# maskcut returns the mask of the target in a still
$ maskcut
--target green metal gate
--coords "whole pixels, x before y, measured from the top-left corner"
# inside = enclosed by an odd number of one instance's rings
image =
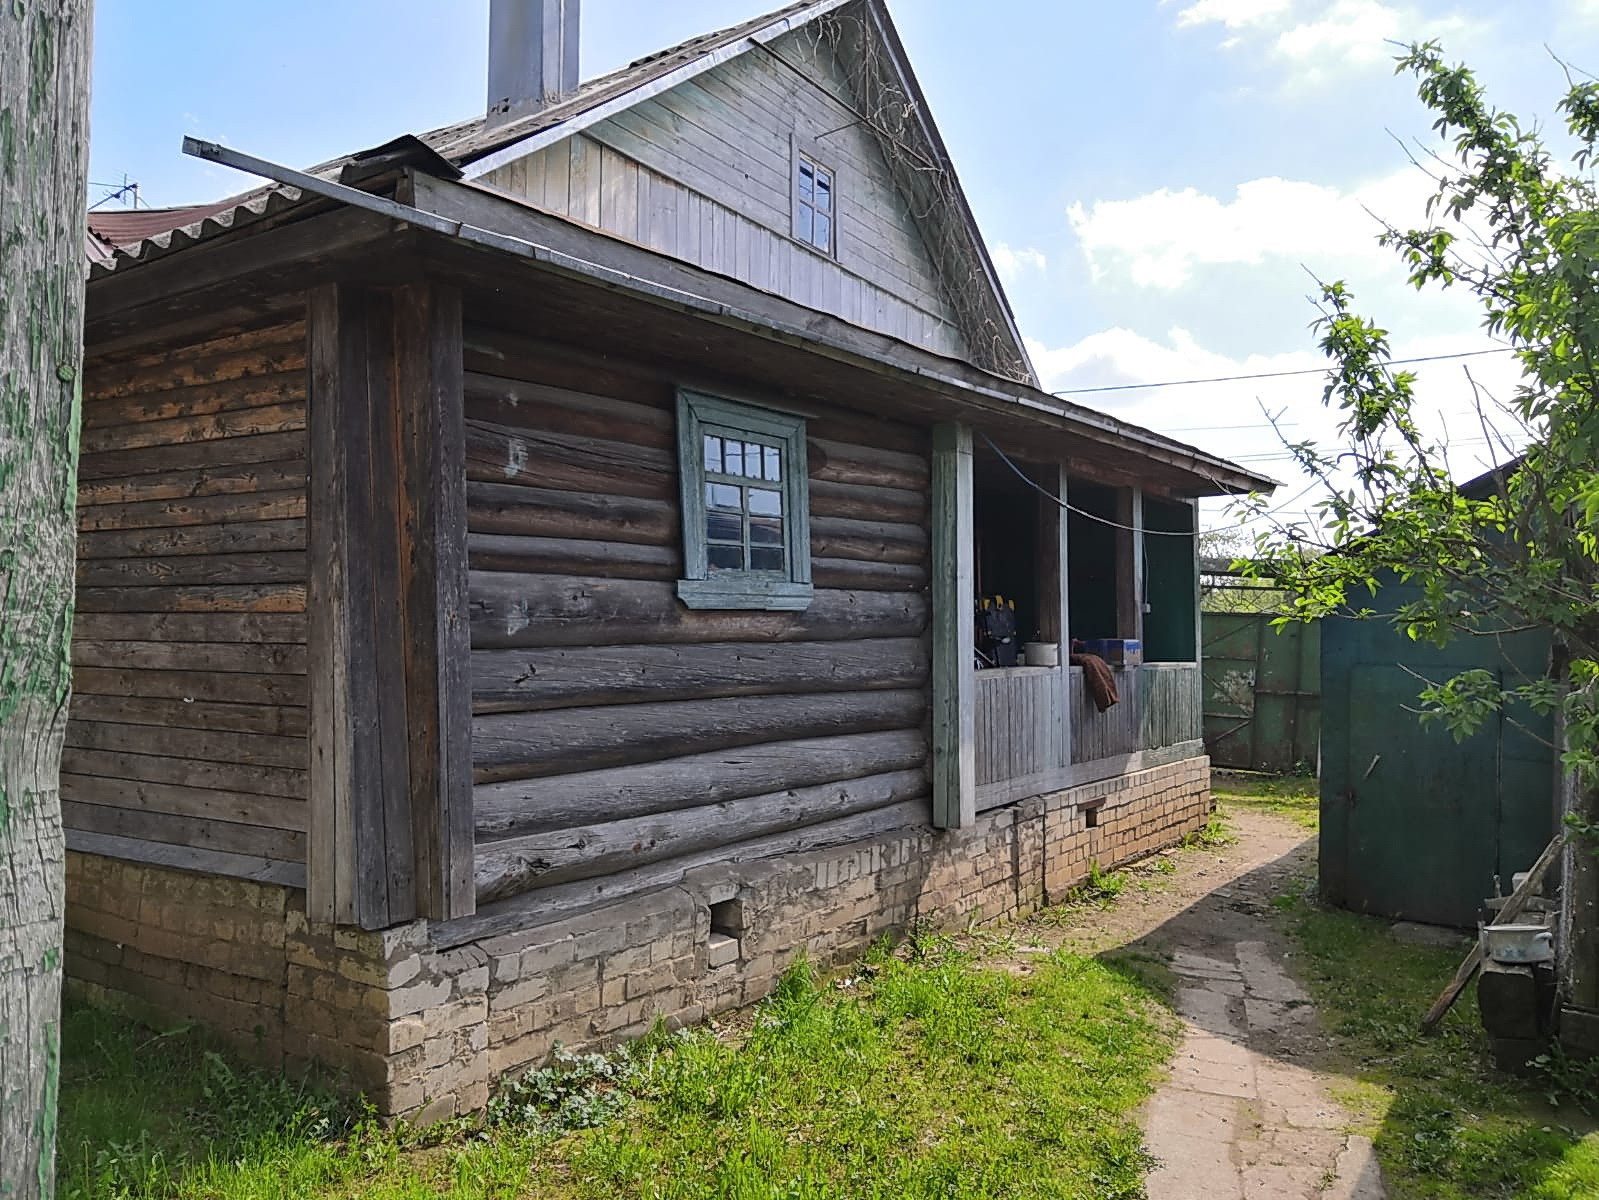
[[[1290,624],[1277,631],[1271,627],[1271,614],[1207,612],[1202,615],[1204,737],[1213,765],[1251,770],[1280,772],[1317,767],[1320,732],[1320,624]]]

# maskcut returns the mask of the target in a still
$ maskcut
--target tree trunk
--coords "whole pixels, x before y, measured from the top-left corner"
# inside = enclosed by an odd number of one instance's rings
[[[53,1196],[64,875],[58,775],[70,682],[68,649],[73,596],[75,468],[79,423],[91,0],[13,0],[0,8],[0,267],[0,711],[0,1194],[14,1200]]]

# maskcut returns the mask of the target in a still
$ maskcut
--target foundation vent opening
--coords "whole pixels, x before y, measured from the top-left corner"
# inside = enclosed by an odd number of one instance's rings
[[[713,969],[737,961],[742,955],[741,940],[745,932],[745,915],[743,902],[735,898],[708,905],[710,914],[707,965]]]

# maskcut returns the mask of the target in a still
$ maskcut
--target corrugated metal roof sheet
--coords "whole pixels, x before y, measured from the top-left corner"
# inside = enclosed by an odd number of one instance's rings
[[[97,259],[91,254],[90,278],[100,278],[124,266],[153,259],[229,230],[276,214],[299,203],[304,196],[300,189],[281,185],[274,186],[214,204],[182,209],[154,210],[168,215],[158,225],[175,218],[183,222],[124,245],[116,246],[109,257]],[[114,215],[143,216],[147,213],[130,213]]]

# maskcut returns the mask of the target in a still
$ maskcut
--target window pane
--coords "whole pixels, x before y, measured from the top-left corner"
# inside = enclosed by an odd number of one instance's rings
[[[735,512],[742,511],[741,489],[737,486],[712,482],[706,485],[706,503],[709,508],[729,509]]]
[[[812,242],[818,249],[831,250],[831,218],[819,212],[815,218]]]
[[[704,439],[704,469],[709,472],[722,473],[723,467],[722,438],[706,435]]]
[[[750,478],[761,479],[764,447],[753,443],[744,443],[744,475]]]
[[[714,541],[726,541],[742,543],[743,537],[743,523],[739,515],[711,512],[706,515],[707,538]]]
[[[818,170],[815,179],[815,203],[818,210],[825,213],[831,212],[832,186],[832,179],[829,172]]]
[[[743,550],[741,546],[709,545],[707,549],[707,559],[710,570],[743,570]]]
[[[763,477],[766,481],[775,482],[781,482],[781,451],[775,447],[764,447],[764,462]]]
[[[767,571],[780,572],[785,569],[783,548],[778,547],[752,547],[750,551],[750,569],[757,571]]]
[[[777,491],[751,488],[748,492],[748,507],[752,514],[781,517],[782,513],[782,494]]]
[[[798,187],[801,200],[810,201],[813,195],[813,186],[814,170],[810,163],[801,160],[799,167]]]
[[[750,539],[752,546],[758,544],[782,546],[784,542],[782,518],[774,517],[752,517],[750,521]]]
[[[742,442],[730,439],[726,439],[725,446],[723,472],[735,476],[743,474],[743,465]]]
[[[813,209],[809,204],[802,202],[797,205],[795,216],[795,236],[801,240],[808,242],[811,237],[813,217]]]

